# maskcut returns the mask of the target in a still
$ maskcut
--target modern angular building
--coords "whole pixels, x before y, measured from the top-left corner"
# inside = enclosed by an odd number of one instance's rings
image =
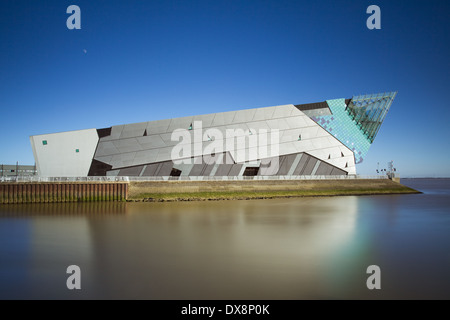
[[[356,96],[350,99],[336,99],[315,103],[295,105],[291,104],[161,120],[113,126],[108,128],[83,130],[31,136],[30,139],[39,176],[149,176],[223,176],[286,175],[300,176],[309,175],[356,175],[356,164],[362,162],[375,138],[397,92],[377,94]]]

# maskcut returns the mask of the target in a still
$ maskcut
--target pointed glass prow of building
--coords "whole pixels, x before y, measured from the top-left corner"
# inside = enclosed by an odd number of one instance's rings
[[[360,129],[371,143],[373,142],[386,115],[397,93],[398,92],[389,92],[389,93],[355,96],[349,102],[346,108],[347,113]]]

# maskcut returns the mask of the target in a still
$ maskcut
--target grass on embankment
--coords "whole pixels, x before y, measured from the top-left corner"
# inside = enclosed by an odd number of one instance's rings
[[[309,181],[299,183],[293,191],[293,184],[286,183],[286,188],[291,190],[270,190],[275,184],[278,189],[283,187],[283,181],[276,184],[272,183],[262,186],[260,181],[255,188],[260,190],[225,190],[234,188],[231,186],[227,186],[216,181],[209,189],[223,189],[221,190],[204,190],[203,186],[198,187],[199,182],[191,183],[187,181],[181,182],[159,182],[161,192],[156,192],[154,182],[151,187],[145,183],[138,183],[131,186],[128,201],[151,201],[155,202],[172,201],[194,201],[217,200],[235,200],[285,198],[296,197],[327,196],[366,195],[398,194],[419,193],[420,192],[389,180],[390,181],[366,181],[365,183],[360,181],[327,181]],[[187,192],[182,189],[189,189],[189,187],[192,191]],[[247,184],[246,189],[251,182],[244,182]],[[261,190],[265,188],[268,190]]]

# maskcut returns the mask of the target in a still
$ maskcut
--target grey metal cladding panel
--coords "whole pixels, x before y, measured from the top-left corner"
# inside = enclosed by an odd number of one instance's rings
[[[241,164],[233,164],[228,174],[228,176],[238,176],[240,172],[243,165]]]
[[[105,156],[99,157],[95,156],[94,159],[102,162],[108,164],[110,164],[113,157],[112,155],[108,155],[110,156]]]
[[[215,176],[227,176],[231,169],[233,165],[234,164],[220,164],[215,174]]]
[[[134,159],[134,163],[135,165],[151,163],[156,161],[156,158],[158,153],[158,149],[149,149],[151,150],[147,150],[136,152]]]
[[[202,174],[202,176],[209,176],[212,171],[214,167],[214,164],[209,164],[211,165],[206,165],[206,166],[203,171]]]
[[[159,163],[153,163],[155,164],[151,164],[147,165],[147,166],[142,175],[143,176],[155,176],[156,174],[156,172],[160,165]]]
[[[108,141],[112,140],[119,139],[124,127],[124,125],[118,125],[116,126],[112,126],[111,129],[111,134],[108,136],[107,136],[100,138],[100,141]]]
[[[120,140],[121,139],[133,137],[143,136],[145,130],[146,130],[148,122],[142,122],[140,123],[136,123],[124,125],[123,131],[122,132],[120,136]]]
[[[132,167],[120,169],[119,174],[117,175],[122,176],[139,176],[143,168],[143,166],[135,166],[137,167]]]
[[[146,126],[147,133],[148,135],[155,134],[166,133],[171,122],[171,119],[163,119],[165,120],[161,120],[151,121],[147,123],[147,128]]]
[[[335,166],[333,166],[329,164],[325,163],[326,166],[325,169],[324,175],[330,175],[334,167]]]
[[[301,175],[304,168],[304,167],[308,161],[311,157],[308,155],[304,153],[298,164],[295,170],[294,171],[293,175]]]
[[[158,172],[157,171],[157,176],[169,176],[173,167],[173,165],[172,161],[168,161],[161,163],[161,165]]]
[[[316,175],[326,175],[328,170],[329,165],[323,162],[320,162],[319,166],[316,172]]]
[[[347,175],[348,173],[346,171],[339,169],[335,167],[334,167],[331,173],[331,175]]]
[[[164,142],[165,146],[174,146],[183,141],[185,143],[187,142],[181,139],[173,141],[172,140],[172,133],[164,133],[159,135],[163,142]],[[191,142],[193,141],[193,137],[192,133],[190,134],[191,138]]]
[[[285,160],[286,156],[284,155],[280,156],[279,157],[279,168],[277,172],[277,175],[280,175],[280,173],[282,170],[283,164]]]
[[[108,141],[102,141],[98,143],[97,149],[95,153],[95,157],[99,157],[116,154],[120,153],[119,151],[113,143],[114,142]]]
[[[321,162],[320,160],[317,160],[313,169],[311,175],[315,175],[317,174],[317,170]]]
[[[310,158],[304,169],[302,174],[305,175],[311,175],[314,168],[318,160],[316,158],[310,157]]]
[[[206,168],[206,164],[202,163],[200,164],[195,164],[189,174],[189,176],[200,176],[203,174],[201,174],[204,169],[205,166]]]
[[[298,154],[289,154],[291,155],[282,156],[282,163],[280,160],[280,167],[278,172],[277,175],[287,175],[297,155]]]
[[[112,142],[119,152],[120,153],[132,152],[144,150],[138,142],[136,138],[127,138],[129,139],[124,139],[116,140],[112,141]]]
[[[166,144],[159,135],[149,135],[147,136],[137,137],[136,139],[138,143],[142,146],[143,149],[149,149],[162,147],[166,146]]]

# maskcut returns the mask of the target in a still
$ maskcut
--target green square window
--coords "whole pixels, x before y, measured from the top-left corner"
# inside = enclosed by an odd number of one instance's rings
[[[79,149],[76,149],[76,153],[79,153]]]
[[[42,143],[43,145],[47,145],[47,140],[43,140]]]

